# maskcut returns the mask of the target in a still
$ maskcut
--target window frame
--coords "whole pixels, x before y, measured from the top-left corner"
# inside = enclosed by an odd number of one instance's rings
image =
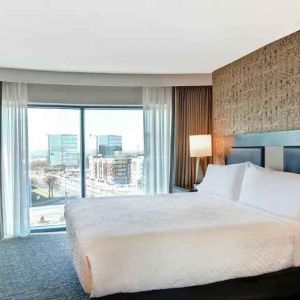
[[[79,139],[80,147],[80,180],[81,194],[81,198],[86,198],[86,174],[85,170],[86,166],[85,139],[85,114],[86,110],[140,110],[144,109],[142,105],[82,105],[62,104],[40,103],[28,102],[27,109],[31,108],[44,109],[71,109],[78,110],[80,114],[80,135]],[[62,231],[66,230],[66,226],[50,226],[48,227],[38,227],[30,229],[31,233],[50,232],[58,231]]]

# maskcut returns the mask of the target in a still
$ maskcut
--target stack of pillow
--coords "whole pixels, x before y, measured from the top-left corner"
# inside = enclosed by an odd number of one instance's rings
[[[277,171],[256,166],[249,162],[245,163],[237,164],[222,166],[224,165],[209,165],[205,176],[201,184],[197,186],[198,191],[203,193],[221,197],[228,200],[237,201],[241,203],[268,211],[276,215],[293,218],[300,218],[300,175],[298,174]]]

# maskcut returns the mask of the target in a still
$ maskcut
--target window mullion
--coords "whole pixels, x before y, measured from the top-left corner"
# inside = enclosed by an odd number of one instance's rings
[[[86,197],[86,179],[85,160],[86,160],[85,155],[85,108],[81,107],[80,110],[80,148],[81,166],[80,170],[81,180],[81,197],[84,198]]]

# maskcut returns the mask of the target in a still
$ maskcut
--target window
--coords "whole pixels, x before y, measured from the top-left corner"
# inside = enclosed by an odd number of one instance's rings
[[[86,197],[95,197],[108,195],[141,194],[144,188],[144,167],[143,144],[143,114],[142,110],[132,109],[105,109],[87,109],[85,112],[85,134],[86,140],[85,144],[86,162]]]
[[[28,110],[29,159],[30,167],[31,202],[30,215],[30,224],[33,229],[38,227],[49,228],[56,226],[65,226],[64,213],[64,206],[67,202],[80,197],[98,197],[110,195],[139,194],[143,193],[144,183],[143,130],[143,111],[138,108],[118,108],[111,109],[103,108],[65,107],[37,106],[31,105]]]
[[[80,110],[74,109],[28,108],[28,129],[29,151],[31,198],[30,221],[31,227],[50,226],[60,226],[65,224],[64,215],[64,206],[68,200],[81,197],[80,166]]]

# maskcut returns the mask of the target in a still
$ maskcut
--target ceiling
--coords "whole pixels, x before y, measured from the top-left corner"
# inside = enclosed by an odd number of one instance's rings
[[[155,0],[28,0],[24,1],[16,0],[5,1],[0,0],[0,67],[55,71],[80,72],[146,74],[208,73],[268,43],[300,29],[300,0]]]

